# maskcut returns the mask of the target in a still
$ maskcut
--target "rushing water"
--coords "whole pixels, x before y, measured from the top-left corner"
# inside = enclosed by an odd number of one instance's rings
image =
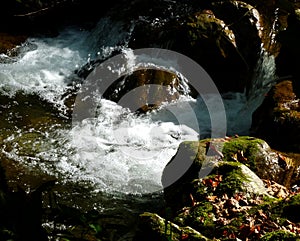
[[[210,134],[210,119],[206,106],[202,98],[195,99],[188,96],[183,96],[173,103],[166,103],[159,109],[145,115],[138,115],[111,101],[103,99],[99,99],[99,116],[92,118],[88,118],[70,128],[57,128],[49,123],[49,129],[43,133],[33,128],[25,131],[17,130],[3,140],[2,154],[29,167],[36,168],[49,175],[57,177],[64,183],[80,183],[84,186],[88,186],[93,194],[102,193],[117,195],[141,195],[161,192],[161,176],[163,169],[167,163],[174,155],[180,142],[187,140],[197,140]],[[104,59],[110,56],[115,50],[128,50],[127,45],[133,25],[125,26],[103,17],[93,31],[83,31],[74,26],[65,29],[55,38],[29,38],[26,46],[32,46],[14,59],[0,64],[0,87],[2,94],[11,96],[21,90],[27,93],[35,93],[56,106],[63,116],[65,112],[63,95],[72,87],[71,80],[74,72],[95,59]],[[251,123],[251,114],[260,103],[262,99],[256,98],[269,88],[268,83],[264,83],[263,79],[270,79],[270,75],[274,74],[274,62],[271,57],[262,54],[262,62],[259,66],[264,70],[258,70],[257,83],[261,83],[267,88],[253,88],[248,97],[243,93],[227,93],[222,96],[227,118],[227,135],[247,134]],[[38,146],[38,150],[33,153],[24,153],[27,149],[17,141],[37,131],[42,138],[31,141],[32,148]],[[171,105],[176,105],[182,116],[180,124],[177,117],[169,111]],[[190,119],[195,114],[199,124],[200,134],[194,127],[189,125]],[[104,208],[101,204],[95,205],[96,209],[107,208],[113,203],[108,201]],[[216,97],[212,95],[207,97],[207,101],[213,103]],[[185,108],[186,103],[192,108]],[[9,149],[9,145],[15,147]]]

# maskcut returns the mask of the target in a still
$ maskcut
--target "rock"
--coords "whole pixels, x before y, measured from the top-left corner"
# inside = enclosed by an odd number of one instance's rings
[[[297,241],[299,240],[299,236],[298,238],[297,235],[289,231],[281,230],[278,231],[276,231],[265,234],[260,240],[263,241],[281,240]]]
[[[199,232],[195,230],[190,227],[181,227],[165,219],[154,213],[149,213],[147,212],[140,215],[139,220],[139,225],[140,229],[138,234],[133,241],[143,240],[148,241],[163,241],[167,240],[178,241],[184,240],[197,241],[207,241],[211,240],[204,236]]]
[[[165,210],[161,214],[145,213],[140,216],[139,231],[151,240],[178,240],[178,233],[188,234],[181,227],[187,227],[202,238],[214,240],[226,240],[230,239],[243,240],[258,240],[269,237],[291,237],[290,233],[299,234],[299,218],[296,214],[299,208],[299,196],[269,178],[280,179],[275,175],[284,175],[278,159],[282,158],[281,155],[272,150],[265,141],[251,137],[243,136],[241,137],[230,137],[215,139],[208,139],[195,142],[184,142],[180,145],[177,153],[165,168],[162,179],[166,204]],[[171,172],[175,171],[175,176],[180,174],[179,169],[188,170],[172,184],[167,182],[174,177]],[[262,181],[252,170],[256,170],[259,175],[268,177]],[[275,152],[273,161],[267,158]],[[193,240],[190,235],[186,235],[187,240]],[[283,235],[280,230],[287,230]]]
[[[9,187],[5,171],[5,167],[3,161],[3,159],[0,155],[0,211],[1,215],[0,228],[0,236],[1,240],[7,240],[11,239],[20,240],[42,240],[48,240],[45,229],[42,226],[43,213],[42,202],[42,194],[54,185],[55,181],[49,181],[42,184],[35,189],[27,193],[20,185],[16,190],[12,191]]]
[[[0,45],[0,54],[2,53],[6,54],[10,56],[13,49],[25,42],[25,41],[27,38],[27,36],[25,35],[17,35],[6,33],[1,33],[0,31],[0,40],[1,38]]]
[[[250,195],[257,194],[265,194],[266,192],[262,180],[255,174],[245,164],[253,167],[256,164],[250,165],[246,161],[254,161],[259,154],[259,148],[257,145],[263,141],[248,137],[241,137],[236,139],[234,138],[230,140],[220,139],[212,140],[211,145],[216,147],[224,154],[223,158],[215,154],[207,156],[207,144],[208,140],[203,140],[199,142],[184,142],[180,145],[176,155],[172,159],[165,168],[162,177],[162,183],[164,187],[164,193],[166,201],[170,206],[174,205],[174,210],[187,205],[190,205],[192,201],[190,195],[193,189],[193,181],[209,178],[213,178],[217,175],[222,175],[223,183],[219,186],[220,192],[233,194],[237,192],[244,192]],[[243,159],[235,160],[235,154],[244,149],[246,154]],[[242,164],[239,160],[245,162]],[[250,154],[246,152],[250,150]],[[209,149],[208,154],[211,152]]]
[[[185,91],[182,87],[182,80],[176,74],[169,72],[161,70],[143,69],[134,72],[128,76],[125,76],[116,81],[104,92],[103,97],[118,103],[124,107],[127,107],[134,111],[144,112],[161,107],[164,102],[171,102],[177,99],[182,95],[186,95]]]
[[[244,164],[252,170],[257,175],[262,179],[268,179],[274,181],[283,185],[289,188],[293,184],[297,183],[299,180],[299,167],[298,156],[280,152],[272,149],[267,142],[262,139],[244,136],[245,137],[234,138],[224,145],[223,151],[224,155],[227,160],[233,160],[238,161]]]
[[[259,53],[261,48],[261,44],[262,40],[260,36],[262,31],[258,26],[258,22],[260,21],[261,13],[253,6],[245,2],[241,1],[225,1],[219,2],[217,1],[212,3],[212,7],[215,14],[218,18],[223,20],[226,25],[231,29],[235,37],[236,45],[239,51],[243,57],[249,69],[253,69],[256,65],[259,57]]]
[[[70,120],[64,116],[61,115],[58,110],[53,104],[41,99],[40,97],[35,94],[26,94],[20,91],[11,96],[9,96],[4,94],[0,95],[0,103],[1,101],[0,112],[2,113],[0,117],[0,122],[1,134],[3,138],[5,132],[15,131],[17,129],[23,129],[27,130],[31,128],[35,128],[41,130],[45,130],[55,125],[63,125],[71,122]]]
[[[195,12],[186,16],[182,19],[174,20],[170,20],[158,25],[145,22],[138,23],[133,32],[129,47],[133,48],[152,47],[157,47],[170,49],[184,54],[194,60],[202,66],[212,78],[221,92],[234,91],[243,91],[247,79],[248,67],[243,58],[240,54],[235,43],[235,36],[222,20],[215,17],[211,12],[207,11]]]
[[[251,131],[252,135],[265,139],[272,147],[278,150],[288,152],[300,152],[300,145],[299,147],[300,139],[300,101],[295,95],[292,82],[287,80],[288,81],[283,81],[275,85],[269,92],[260,107],[253,113]]]
[[[226,193],[231,196],[239,192],[246,193],[250,196],[257,195],[266,194],[265,184],[263,183],[262,179],[270,180],[283,185],[288,188],[299,182],[299,165],[297,156],[291,157],[287,155],[273,150],[264,140],[247,136],[224,138],[212,140],[207,139],[196,142],[185,142],[181,143],[176,154],[164,169],[162,178],[162,182],[164,189],[165,200],[174,211],[188,205],[192,205],[193,201],[190,195],[194,195],[195,183],[211,182],[211,185],[216,185],[214,191],[219,195]],[[207,151],[207,142],[222,153]],[[201,185],[196,193],[203,193],[206,195],[205,186]],[[220,175],[222,180],[217,180]]]
[[[281,45],[280,53],[276,59],[277,73],[280,76],[291,76],[293,84],[295,94],[300,97],[300,71],[298,63],[297,65],[297,60],[300,54],[300,46],[299,48],[300,36],[299,32],[300,24],[300,18],[292,14],[288,17],[288,25],[286,29],[281,31],[277,36],[277,40]]]

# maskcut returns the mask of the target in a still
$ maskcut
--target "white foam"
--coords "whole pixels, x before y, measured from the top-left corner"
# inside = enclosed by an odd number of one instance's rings
[[[76,182],[88,182],[92,184],[95,191],[99,191],[109,193],[121,193],[142,194],[156,192],[162,190],[161,179],[162,172],[166,164],[175,154],[179,144],[184,140],[198,140],[198,133],[186,126],[182,125],[176,125],[171,122],[152,121],[149,116],[137,116],[113,102],[102,99],[99,118],[86,119],[79,124],[75,126],[69,131],[59,131],[58,137],[63,139],[57,142],[65,144],[56,150],[56,155],[53,155],[53,148],[38,155],[42,160],[46,160],[44,167],[47,171],[53,175],[63,176],[66,179]]]
[[[144,116],[137,116],[126,109],[111,101],[100,99],[97,118],[89,118],[73,126],[71,130],[62,130],[49,127],[49,133],[44,133],[44,141],[38,140],[32,146],[43,146],[37,154],[27,153],[21,155],[17,150],[9,151],[2,149],[3,153],[27,165],[39,166],[45,172],[75,182],[89,182],[94,186],[94,191],[130,193],[142,194],[161,190],[161,175],[165,166],[175,154],[179,144],[185,140],[198,140],[199,135],[208,136],[211,132],[210,121],[210,114],[207,109],[207,105],[212,106],[219,96],[209,95],[205,99],[210,103],[205,103],[200,97],[196,100],[188,96],[182,96],[178,101],[163,104],[160,109]],[[18,90],[38,93],[41,97],[57,103],[68,87],[67,78],[74,70],[89,61],[91,49],[104,57],[109,54],[118,47],[121,39],[114,39],[110,42],[111,35],[104,37],[107,32],[102,24],[108,27],[109,23],[106,18],[93,33],[101,34],[101,41],[86,32],[71,28],[64,31],[56,38],[32,38],[28,40],[38,48],[28,52],[16,62],[9,64],[0,64],[0,87],[11,94]],[[251,113],[257,105],[256,101],[250,102],[244,93],[228,93],[223,98],[226,113],[228,134],[236,134],[247,133],[251,123]],[[268,68],[273,69],[273,61],[263,56],[263,71]],[[121,46],[127,54],[129,66],[134,66],[134,57],[125,46]],[[177,63],[175,59],[168,63],[160,63],[171,72]],[[17,137],[13,135],[4,140],[18,148],[14,141]],[[183,81],[182,86],[184,93],[188,91],[187,82]],[[118,33],[122,26],[116,24],[113,33]],[[214,113],[214,118],[218,119],[218,113]],[[103,46],[97,49],[99,41]],[[129,36],[125,33],[122,38]],[[254,88],[252,95],[256,94]],[[218,122],[214,128],[218,128]],[[262,78],[267,78],[263,74]]]
[[[26,41],[36,46],[36,49],[29,51],[22,57],[12,64],[0,64],[0,87],[6,90],[11,94],[18,90],[22,90],[30,93],[34,92],[39,93],[42,97],[51,99],[60,95],[63,94],[67,85],[66,79],[76,68],[76,66],[82,66],[86,60],[85,50],[82,43],[87,35],[87,33],[76,29],[67,29],[58,36],[54,38],[30,38]]]

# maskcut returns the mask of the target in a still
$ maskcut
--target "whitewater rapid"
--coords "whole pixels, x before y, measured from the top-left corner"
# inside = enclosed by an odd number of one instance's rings
[[[33,146],[38,143],[41,147],[39,151],[33,155],[29,153],[20,155],[17,149],[22,147],[14,145],[17,148],[9,151],[2,149],[3,154],[20,162],[25,165],[37,167],[47,174],[56,176],[66,182],[85,183],[91,184],[94,193],[100,192],[132,194],[142,194],[156,192],[162,190],[161,177],[163,169],[175,154],[180,142],[187,140],[198,140],[203,137],[209,137],[211,131],[210,126],[210,117],[205,103],[201,97],[195,99],[189,96],[183,96],[174,102],[162,105],[160,109],[144,115],[138,115],[112,101],[99,99],[99,116],[85,119],[69,128],[53,128],[49,125],[49,131],[43,134],[43,140],[36,140]],[[69,27],[63,30],[57,37],[49,38],[29,38],[26,44],[30,44],[31,48],[9,63],[0,63],[0,86],[1,94],[13,96],[17,91],[37,94],[43,99],[47,100],[63,112],[64,103],[62,97],[72,85],[72,77],[75,71],[90,63],[94,59],[99,58],[106,59],[114,50],[127,49],[126,40],[132,30],[131,26],[124,30],[123,25],[113,23],[106,19],[102,19],[93,31],[85,31],[75,27]],[[247,134],[251,123],[251,114],[258,103],[250,103],[244,93],[227,93],[222,96],[226,114],[228,135],[241,134]],[[15,138],[26,134],[19,131],[6,139],[3,143],[13,143]],[[177,117],[169,111],[174,104],[180,114],[180,124]],[[199,127],[191,126],[191,119],[195,114]],[[218,96],[208,95],[206,101],[213,103]],[[32,128],[31,132],[38,132]],[[111,31],[107,32],[108,27]]]

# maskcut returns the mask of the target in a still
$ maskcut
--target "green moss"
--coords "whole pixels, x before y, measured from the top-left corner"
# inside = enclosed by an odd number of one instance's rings
[[[213,204],[207,201],[204,201],[190,210],[190,215],[188,215],[186,222],[188,225],[197,230],[201,230],[203,234],[204,235],[208,237],[213,237],[212,235],[216,230],[216,224],[214,223],[215,217],[213,210]]]
[[[251,170],[256,171],[255,160],[256,154],[258,150],[258,146],[263,143],[263,140],[257,138],[246,136],[241,136],[243,137],[234,138],[224,144],[224,146],[222,152],[224,156],[224,161],[233,161],[237,155],[237,153],[238,153],[242,154],[245,159],[241,159],[237,160],[248,166]]]
[[[210,175],[201,180],[197,179],[193,181],[195,193],[194,193],[197,200],[201,200],[208,196],[216,195],[217,196],[221,196],[226,193],[229,197],[239,192],[247,192],[246,188],[246,184],[250,182],[250,178],[244,173],[242,168],[242,164],[238,162],[219,162]],[[214,185],[206,184],[210,182],[208,181],[214,182]],[[218,180],[218,176],[222,176],[220,181]]]
[[[227,193],[227,195],[231,196],[240,191],[246,191],[243,188],[244,183],[249,181],[245,175],[243,173],[240,168],[241,167],[226,164],[224,165],[222,165],[222,166],[219,170],[221,173],[226,172],[226,174],[223,179],[218,189],[218,193],[221,195],[223,193]]]
[[[287,220],[298,223],[300,222],[300,216],[299,218],[300,208],[300,194],[293,196],[289,199],[283,199],[285,200],[280,199],[267,197],[265,195],[264,200],[265,201],[261,204],[253,207],[249,212],[250,215],[258,214],[259,210],[261,210],[269,216],[271,220],[279,224],[279,225],[283,225],[285,224]]]
[[[211,240],[204,236],[199,232],[192,228],[187,226],[186,227],[182,227],[175,224],[173,222],[167,221],[156,214],[146,212],[142,214],[141,213],[140,218],[141,224],[147,224],[141,226],[141,234],[138,235],[138,240],[153,241],[151,240],[164,241],[178,241],[183,240],[183,237],[187,238],[187,240],[194,241],[207,241]]]
[[[271,232],[266,234],[261,238],[258,240],[263,241],[299,241],[300,239],[300,237],[290,232],[282,230],[278,230],[278,231]]]
[[[293,196],[288,202],[284,202],[283,204],[282,215],[283,216],[287,218],[291,221],[299,223],[300,221],[300,215],[299,217],[300,209],[300,194]]]

